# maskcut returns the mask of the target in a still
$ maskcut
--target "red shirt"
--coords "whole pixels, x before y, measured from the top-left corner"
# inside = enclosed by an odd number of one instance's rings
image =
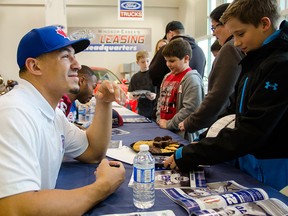
[[[58,104],[58,107],[63,111],[66,116],[69,116],[67,115],[71,112],[70,111],[72,105],[71,101],[67,95],[65,94],[60,100]]]
[[[167,76],[165,80],[163,80],[163,81],[160,88],[160,118],[163,119],[169,120],[173,118],[176,113],[177,109],[176,108],[177,95],[179,90],[180,83],[182,79],[186,74],[188,72],[192,69],[188,68],[182,72],[175,75],[176,74],[171,74]]]

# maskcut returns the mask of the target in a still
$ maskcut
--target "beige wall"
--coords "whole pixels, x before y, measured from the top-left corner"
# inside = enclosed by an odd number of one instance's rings
[[[195,36],[202,36],[203,32],[206,27],[199,23],[201,13],[206,19],[206,8],[200,7],[200,2],[207,2],[203,0],[145,0],[145,10],[144,21],[119,21],[117,18],[117,0],[66,0],[67,4],[66,10],[67,14],[67,26],[72,27],[127,27],[131,28],[135,27],[152,28],[152,50],[158,40],[164,36],[165,27],[168,22],[172,20],[178,20],[182,21],[186,28],[186,33]],[[33,0],[28,1],[20,0],[2,0],[0,3],[0,28],[1,36],[0,45],[1,49],[0,54],[0,73],[5,80],[10,79],[18,80],[18,69],[16,61],[16,54],[18,43],[21,38],[26,32],[35,27],[39,27],[45,25],[45,6],[42,0]],[[124,63],[130,63],[135,61],[135,52],[127,53],[111,53],[83,52],[76,55],[81,64],[105,67],[115,72],[118,77],[122,78],[120,72],[120,66]],[[199,9],[195,9],[197,3]],[[153,51],[149,54],[153,55]]]
[[[186,33],[194,37],[194,38],[198,38],[206,35],[207,33],[207,28],[206,24],[207,20],[207,1],[205,0],[183,0],[180,5],[179,10],[179,20],[181,20],[185,25]]]
[[[23,35],[33,27],[39,27],[45,25],[45,16],[42,15],[45,14],[45,8],[42,6],[35,6],[31,7],[25,6],[4,6],[0,5],[0,66],[0,74],[3,76],[4,80],[11,79],[18,80],[18,69],[17,65],[16,58],[17,47],[19,42]]]

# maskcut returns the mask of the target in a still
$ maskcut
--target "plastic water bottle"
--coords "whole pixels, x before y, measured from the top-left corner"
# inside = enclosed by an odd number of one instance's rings
[[[92,97],[92,98],[89,103],[90,109],[89,108],[90,111],[90,115],[89,113],[90,118],[89,121],[92,121],[95,113],[96,101],[95,97]]]
[[[90,120],[90,105],[89,104],[85,104],[85,122],[89,122]]]
[[[78,107],[78,121],[81,122],[85,122],[86,110],[86,106],[83,104],[79,104]]]
[[[140,151],[135,157],[133,163],[133,174],[134,178],[133,189],[133,199],[134,205],[138,208],[142,209],[146,209],[151,207],[154,205],[155,199],[155,190],[154,186],[155,172],[155,160],[154,158],[148,150],[149,150],[149,146],[145,144],[144,145],[140,145]]]

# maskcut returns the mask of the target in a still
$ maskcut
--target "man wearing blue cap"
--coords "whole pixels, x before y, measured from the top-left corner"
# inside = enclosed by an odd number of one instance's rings
[[[0,171],[0,215],[82,215],[92,207],[107,197],[119,187],[125,178],[125,170],[122,163],[104,159],[111,136],[112,114],[112,100],[121,104],[125,102],[126,97],[124,92],[116,85],[107,81],[102,83],[95,96],[97,100],[96,111],[92,124],[86,131],[81,130],[67,120],[64,113],[56,106],[63,95],[78,89],[78,78],[77,73],[81,66],[75,58],[75,54],[82,51],[88,47],[90,43],[88,39],[70,40],[60,26],[47,26],[42,28],[33,29],[22,38],[19,44],[17,54],[17,60],[20,70],[19,74],[21,81],[12,91],[0,97],[0,117],[2,127],[0,133]],[[95,172],[98,180],[87,186],[72,190],[54,190],[61,163],[64,155],[86,163],[101,162]],[[117,164],[119,168],[112,167]]]

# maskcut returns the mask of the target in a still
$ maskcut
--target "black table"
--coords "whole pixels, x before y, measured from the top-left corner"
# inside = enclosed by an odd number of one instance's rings
[[[184,209],[172,201],[160,190],[156,190],[155,206],[147,210],[140,210],[133,206],[132,188],[128,188],[128,184],[132,173],[132,165],[128,164],[125,164],[126,172],[126,180],[115,193],[89,211],[84,215],[97,215],[135,212],[148,211],[171,210],[178,216],[184,215],[187,216],[188,214]],[[229,180],[233,180],[242,185],[248,187],[255,187],[264,189],[268,193],[269,197],[277,198],[282,201],[288,206],[288,198],[272,188],[259,182],[255,179],[228,164],[220,164],[205,168],[205,175],[207,182],[212,182]],[[67,189],[71,189],[83,186],[91,183],[95,181],[94,171],[98,164],[86,164],[75,161],[69,161],[62,164],[57,182],[56,188]],[[179,142],[184,144],[188,144],[188,140],[187,142],[177,135],[167,130],[161,129],[154,123],[127,123],[119,128],[130,132],[130,134],[118,135],[111,136],[113,140],[122,140],[124,145],[128,145],[139,140],[147,140],[152,139],[157,136],[163,136],[168,135]]]

